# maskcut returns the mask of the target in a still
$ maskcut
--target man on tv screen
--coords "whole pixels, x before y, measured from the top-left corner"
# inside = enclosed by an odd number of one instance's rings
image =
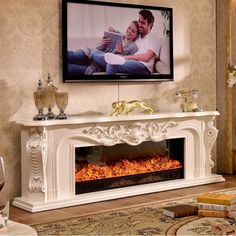
[[[120,65],[116,65],[108,64],[106,70],[107,74],[113,75],[117,73],[138,74],[152,74],[154,66],[155,58],[157,58],[159,54],[161,45],[161,41],[159,37],[151,32],[154,22],[154,17],[151,11],[143,9],[139,13],[139,17],[138,21],[139,25],[139,38],[135,41],[139,49],[134,55],[130,55],[124,56],[125,60],[124,64]]]
[[[131,21],[126,30],[125,34],[122,35],[119,31],[111,27],[105,32],[100,44],[95,48],[90,48],[88,47],[74,51],[68,51],[67,53],[68,71],[69,75],[84,75],[93,74],[97,72],[102,72],[110,75],[114,75],[118,73],[136,75],[151,75],[154,71],[154,64],[160,53],[161,43],[161,38],[152,32],[151,33],[154,23],[154,17],[151,11],[146,9],[144,9],[139,11],[139,17],[138,21]],[[114,43],[115,47],[109,48],[111,41],[117,39],[118,37],[118,41]]]

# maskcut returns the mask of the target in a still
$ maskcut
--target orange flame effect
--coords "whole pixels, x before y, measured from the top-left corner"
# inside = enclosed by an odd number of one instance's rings
[[[140,160],[129,160],[125,159],[109,164],[98,164],[88,163],[77,167],[75,173],[75,178],[76,182],[87,181],[92,180],[101,179],[131,175],[140,174],[149,172],[153,172],[180,168],[182,167],[179,161],[170,159],[166,157],[160,156],[157,156],[149,158]]]

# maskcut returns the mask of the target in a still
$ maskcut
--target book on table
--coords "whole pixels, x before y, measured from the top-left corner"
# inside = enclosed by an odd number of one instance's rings
[[[236,196],[235,194],[231,194],[215,193],[205,193],[207,194],[203,194],[197,197],[197,201],[198,203],[202,203],[219,204],[228,205],[228,206],[236,203]]]
[[[231,211],[236,210],[236,204],[229,205],[219,204],[202,203],[201,203],[198,203],[198,208],[201,210],[208,210],[223,211]]]
[[[236,211],[230,211],[228,214],[229,219],[230,218],[232,218],[236,219]]]
[[[198,214],[198,208],[197,206],[181,204],[180,205],[176,205],[165,207],[164,207],[162,211],[164,215],[174,218],[183,217],[185,216],[196,215]]]
[[[204,210],[200,209],[199,211],[198,209],[198,214],[199,216],[210,217],[215,217],[224,218],[229,216],[229,212],[227,211],[222,211],[208,210]]]

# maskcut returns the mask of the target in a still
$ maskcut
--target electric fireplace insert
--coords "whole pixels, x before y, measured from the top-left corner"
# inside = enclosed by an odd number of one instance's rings
[[[86,193],[90,192],[97,191],[142,184],[179,179],[183,178],[184,174],[184,138],[179,138],[177,139],[170,139],[159,142],[144,142],[136,146],[131,146],[127,144],[119,144],[110,147],[104,146],[98,146],[82,147],[76,148],[75,178],[76,194]]]

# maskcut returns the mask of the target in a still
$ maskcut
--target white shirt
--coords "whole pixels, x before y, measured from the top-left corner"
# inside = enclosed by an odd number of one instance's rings
[[[142,63],[148,68],[151,73],[153,72],[153,70],[155,59],[156,58],[159,56],[161,45],[161,39],[156,35],[150,32],[146,36],[142,38],[139,35],[139,37],[135,42],[137,45],[139,49],[135,54],[139,54],[147,52],[147,50],[150,50],[154,52],[156,56],[152,58],[147,62],[139,61]]]

